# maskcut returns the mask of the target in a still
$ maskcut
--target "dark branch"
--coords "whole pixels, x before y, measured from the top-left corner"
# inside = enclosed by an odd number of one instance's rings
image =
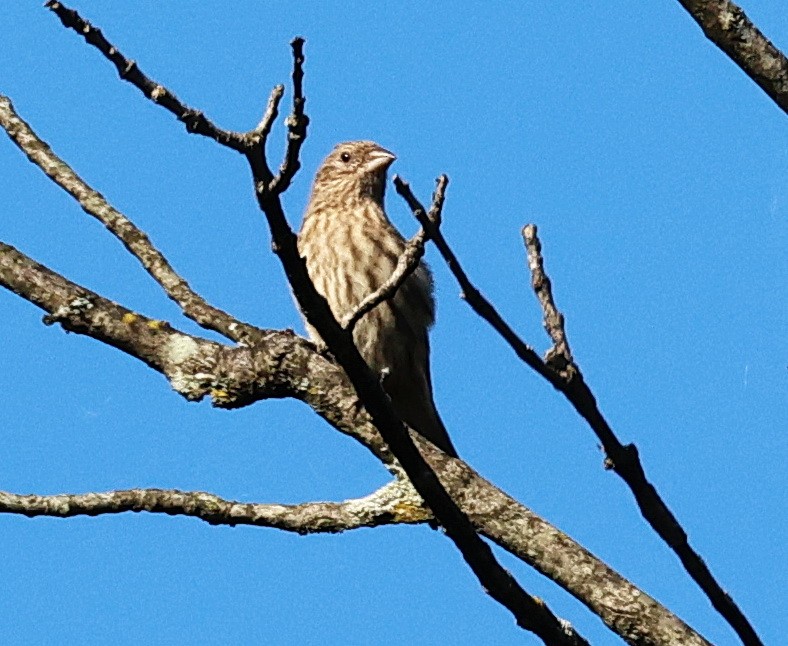
[[[365,363],[353,341],[351,332],[337,322],[323,297],[318,294],[307,273],[305,262],[298,252],[296,237],[288,225],[279,198],[300,166],[297,156],[306,133],[307,118],[303,113],[302,75],[303,55],[301,38],[293,42],[294,62],[294,92],[293,111],[288,119],[288,151],[278,177],[269,184],[264,177],[254,176],[258,203],[268,222],[272,237],[272,245],[282,264],[297,301],[307,320],[315,329],[344,370],[384,440],[414,486],[457,547],[488,594],[511,611],[520,626],[537,634],[548,644],[582,644],[586,641],[556,617],[544,604],[525,592],[511,575],[496,560],[489,546],[479,537],[471,523],[452,499],[416,447],[402,422],[394,412],[389,399],[382,388],[379,379]],[[248,155],[253,174],[261,151],[251,150]]]
[[[728,0],[679,0],[680,3],[700,26],[707,38],[715,44],[756,83],[764,90],[784,112],[788,113],[788,59],[749,19],[741,8]]]
[[[523,232],[532,278],[532,284],[543,310],[545,326],[554,344],[545,361],[564,375],[564,386],[560,389],[577,411],[588,423],[599,439],[606,454],[605,467],[615,471],[626,483],[633,493],[642,514],[656,532],[678,556],[686,571],[708,597],[713,606],[735,631],[745,644],[761,644],[754,629],[730,596],[722,589],[699,554],[689,545],[686,533],[647,477],[634,444],[622,445],[598,407],[595,397],[586,383],[579,367],[573,360],[565,334],[564,318],[554,303],[550,280],[545,272],[536,225],[525,226]]]
[[[166,109],[185,125],[188,132],[206,136],[223,145],[242,153],[246,152],[247,144],[244,134],[222,129],[213,124],[201,111],[191,108],[180,101],[170,90],[151,79],[142,72],[134,61],[126,58],[117,48],[107,41],[102,32],[83,19],[77,12],[66,7],[56,0],[48,0],[44,5],[54,12],[64,25],[82,36],[87,43],[97,48],[116,68],[121,79],[130,83],[136,87],[149,99]]]
[[[83,34],[87,41],[99,48],[121,73],[121,77],[135,84],[148,97],[160,103],[187,124],[189,130],[209,137],[222,144],[246,154],[253,169],[258,199],[268,219],[274,242],[274,250],[279,254],[288,277],[307,317],[340,361],[378,429],[415,484],[492,596],[508,605],[522,625],[545,635],[550,643],[577,643],[567,639],[560,624],[550,612],[523,592],[510,576],[495,561],[486,545],[481,542],[435,476],[424,464],[401,423],[394,414],[375,377],[361,359],[348,334],[334,320],[325,302],[315,291],[308,279],[303,262],[298,256],[294,236],[285,219],[278,196],[289,184],[298,168],[298,154],[305,135],[307,122],[303,112],[303,97],[301,86],[303,56],[301,50],[302,40],[294,40],[294,109],[288,124],[289,131],[288,150],[279,175],[274,182],[260,174],[259,158],[265,159],[258,142],[246,135],[226,132],[215,127],[203,115],[184,106],[167,90],[144,77],[132,62],[125,59],[95,30],[58,2],[49,2],[50,6],[66,25]],[[533,367],[552,382],[560,379],[533,351],[520,341],[523,348],[532,354]],[[453,256],[443,240],[445,249]],[[456,268],[462,272],[454,257]]]
[[[543,377],[565,396],[578,413],[585,419],[600,441],[606,454],[605,466],[615,471],[631,489],[642,515],[656,532],[678,556],[686,570],[708,597],[715,608],[738,633],[746,625],[755,634],[749,623],[734,602],[716,581],[699,555],[689,546],[686,534],[672,513],[647,478],[634,445],[622,445],[599,409],[595,397],[585,382],[578,366],[574,362],[560,373],[551,362],[546,364],[508,325],[493,306],[472,284],[440,231],[425,213],[424,208],[412,193],[408,184],[396,176],[394,181],[397,192],[406,200],[418,220],[435,244],[463,290],[463,295],[468,304],[503,337],[521,360]],[[541,274],[545,277],[543,266],[539,266]],[[540,282],[534,277],[534,284]],[[537,242],[535,229],[533,235]]]
[[[292,74],[293,90],[293,102],[292,111],[286,122],[288,133],[285,157],[278,174],[273,180],[270,190],[276,194],[281,194],[289,188],[293,178],[300,168],[300,150],[306,138],[309,120],[304,111],[305,105],[305,98],[303,92],[303,69],[304,57],[303,52],[304,38],[296,37],[291,43],[293,58],[293,70]]]
[[[507,341],[519,358],[559,390],[562,383],[561,377],[545,364],[537,353],[521,339],[504,320],[493,306],[470,281],[436,224],[429,217],[423,206],[413,194],[408,183],[395,175],[394,182],[396,191],[407,203],[418,221],[436,246],[461,287],[463,299]],[[437,181],[439,187],[448,180],[442,175]]]
[[[306,135],[308,119],[304,113],[303,76],[303,38],[293,39],[293,110],[287,121],[288,139],[286,155],[278,175],[272,180],[266,171],[265,152],[258,138],[219,130],[199,112],[182,113],[185,108],[170,91],[156,84],[140,72],[135,63],[127,60],[100,33],[73,11],[51,0],[47,4],[60,18],[64,25],[82,34],[87,42],[97,47],[118,69],[121,76],[185,122],[189,131],[204,135],[245,154],[252,170],[258,203],[265,214],[271,231],[273,248],[279,257],[297,300],[309,323],[314,327],[344,370],[384,440],[447,534],[454,542],[488,594],[511,611],[520,626],[535,633],[548,644],[582,644],[587,643],[548,609],[544,603],[528,595],[515,580],[496,560],[490,548],[478,535],[468,519],[454,502],[416,447],[402,422],[396,415],[376,376],[367,366],[353,342],[351,332],[342,328],[334,318],[325,300],[317,293],[306,271],[305,263],[298,253],[295,236],[287,223],[279,197],[286,190],[300,166],[299,154]],[[276,110],[266,110],[266,116],[273,115]]]

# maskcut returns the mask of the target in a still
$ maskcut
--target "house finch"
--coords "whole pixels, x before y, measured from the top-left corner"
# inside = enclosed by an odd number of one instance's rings
[[[298,240],[298,248],[316,289],[327,301],[333,314],[338,320],[354,310],[364,298],[375,291],[390,277],[405,246],[405,241],[386,216],[383,204],[387,170],[396,157],[371,141],[339,143],[324,161],[316,176]],[[434,303],[432,295],[432,276],[423,261],[400,287],[394,296],[364,315],[355,326],[353,336],[356,346],[371,369],[382,376],[382,384],[390,398],[395,411],[404,422],[449,455],[457,455],[433,402],[429,363],[428,329],[434,321]],[[321,342],[317,333],[307,322],[307,330],[314,341]]]

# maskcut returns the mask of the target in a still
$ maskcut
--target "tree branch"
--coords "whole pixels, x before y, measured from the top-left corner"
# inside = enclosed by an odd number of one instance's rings
[[[781,109],[788,114],[788,59],[749,19],[741,8],[728,0],[678,0],[681,4],[703,30],[704,34],[772,98]]]
[[[268,398],[292,397],[305,402],[336,429],[356,439],[369,449],[396,475],[400,470],[341,368],[314,350],[311,343],[289,332],[264,331],[252,346],[232,348],[177,332],[163,322],[145,318],[68,280],[0,242],[0,284],[48,312],[48,322],[60,322],[65,329],[97,339],[139,359],[168,378],[177,392],[192,402],[210,395],[216,407],[235,408]],[[583,602],[609,626],[630,643],[663,646],[676,643],[699,644],[707,643],[681,620],[554,527],[492,485],[459,460],[451,459],[416,435],[420,447],[454,499],[460,503],[477,530],[538,570]]]
[[[489,546],[478,536],[474,527],[453,500],[414,444],[403,423],[394,412],[390,400],[383,390],[379,379],[364,361],[354,343],[351,331],[339,325],[322,296],[318,294],[307,273],[305,262],[298,252],[296,237],[288,225],[279,196],[286,189],[299,167],[298,152],[305,136],[308,120],[304,114],[305,99],[302,92],[303,40],[298,38],[292,42],[294,61],[294,95],[292,112],[287,121],[289,132],[286,158],[277,177],[272,182],[257,173],[260,157],[266,157],[263,150],[250,149],[247,155],[254,177],[258,204],[266,217],[272,237],[272,245],[281,262],[296,299],[307,320],[317,331],[329,350],[344,370],[382,437],[408,477],[456,546],[488,594],[513,614],[519,626],[536,634],[547,644],[583,644],[588,643],[564,622],[560,621],[545,604],[528,594],[498,562]]]
[[[537,226],[530,223],[521,230],[527,249],[528,264],[532,278],[532,286],[543,309],[543,326],[553,342],[553,347],[546,353],[544,361],[560,374],[567,381],[571,380],[574,363],[570,348],[566,337],[563,314],[556,307],[553,299],[551,282],[544,270],[544,265],[541,253],[541,244],[537,236]]]
[[[305,136],[307,122],[303,114],[303,97],[301,85],[303,55],[300,49],[302,42],[297,38],[294,44],[294,109],[288,124],[289,130],[288,152],[279,174],[273,181],[259,173],[259,159],[265,159],[263,147],[245,135],[220,131],[199,112],[184,120],[191,131],[198,132],[234,149],[245,153],[253,170],[258,200],[269,222],[275,250],[279,255],[295,293],[309,321],[318,331],[340,363],[361,398],[375,425],[439,520],[456,543],[491,595],[511,609],[520,623],[541,635],[551,643],[577,643],[578,636],[567,638],[562,625],[544,606],[524,593],[505,570],[496,563],[488,547],[480,540],[433,473],[428,469],[393,411],[375,376],[363,362],[348,333],[339,326],[331,315],[324,300],[318,295],[309,281],[302,259],[298,256],[294,235],[287,224],[278,196],[286,188],[298,168],[298,152]],[[98,47],[118,68],[123,78],[133,83],[154,101],[162,97],[176,101],[178,107],[188,110],[161,86],[150,87],[153,83],[139,71],[133,63],[124,59],[98,32],[85,23],[78,23],[76,13],[64,9],[60,3],[50,1],[49,6],[59,14],[58,9],[70,13],[73,25],[61,18],[66,26],[78,26],[88,42]],[[169,110],[177,115],[177,110],[165,105]],[[272,95],[275,108],[276,98]]]
[[[287,223],[279,197],[288,186],[300,165],[298,154],[305,138],[308,119],[304,114],[303,77],[303,39],[293,39],[293,110],[287,121],[288,137],[287,151],[278,175],[272,181],[265,160],[265,142],[256,137],[220,131],[200,112],[187,110],[172,92],[154,82],[142,73],[134,62],[128,60],[96,29],[80,17],[78,13],[50,0],[46,5],[55,12],[65,26],[75,30],[115,65],[123,79],[133,83],[147,97],[161,104],[185,123],[189,131],[204,135],[237,151],[243,151],[252,170],[258,202],[267,219],[271,232],[273,249],[279,257],[297,300],[308,321],[317,331],[346,373],[384,440],[412,482],[489,594],[513,613],[519,625],[537,634],[549,644],[581,644],[586,642],[556,617],[544,604],[526,593],[515,580],[496,560],[489,546],[480,539],[470,522],[451,498],[416,448],[401,420],[397,417],[377,378],[362,359],[349,330],[343,330],[335,320],[325,300],[318,294],[307,273],[305,264],[298,252],[295,235]],[[266,121],[274,118],[278,103],[276,90],[272,94],[263,120],[252,133],[271,131]]]
[[[337,533],[360,528],[396,524],[415,524],[431,518],[410,486],[396,479],[368,496],[338,503],[326,502],[311,502],[294,505],[247,503],[228,500],[206,492],[154,489],[135,489],[83,494],[23,495],[0,491],[0,513],[18,514],[30,517],[44,516],[64,518],[138,512],[160,513],[195,517],[212,525],[246,525],[272,528],[300,534]]]
[[[393,181],[396,191],[406,202],[411,209],[413,214],[434,243],[462,290],[461,297],[508,342],[519,358],[535,371],[549,381],[555,388],[560,389],[561,381],[560,376],[544,363],[537,353],[520,338],[479,290],[473,285],[446,241],[436,223],[432,221],[422,205],[412,192],[410,185],[398,176],[394,176]],[[445,176],[440,176],[435,185],[440,186],[448,181]]]
[[[288,189],[295,175],[300,168],[300,150],[306,138],[309,120],[304,111],[305,99],[303,92],[303,70],[304,56],[303,52],[304,38],[296,37],[291,42],[293,57],[292,81],[293,85],[293,110],[285,121],[288,131],[288,135],[285,156],[278,174],[273,180],[269,188],[273,194],[279,195]]]
[[[521,360],[543,377],[565,396],[578,413],[585,419],[600,441],[606,454],[605,467],[612,470],[623,479],[634,495],[641,513],[653,529],[677,555],[685,569],[710,600],[713,606],[743,639],[758,638],[749,622],[727,593],[719,585],[702,559],[689,545],[686,533],[646,476],[635,444],[622,445],[599,409],[595,397],[585,382],[577,364],[573,361],[560,370],[556,369],[556,355],[548,354],[547,361],[543,361],[512,329],[503,319],[494,307],[473,285],[440,231],[429,218],[407,183],[395,176],[394,183],[397,191],[408,203],[416,218],[432,239],[463,290],[463,296],[473,310],[489,323],[507,342]],[[563,318],[545,292],[538,298],[554,311],[545,310],[545,320],[550,319],[551,335],[560,342],[563,334]],[[546,276],[541,263],[530,264],[537,273],[532,279],[533,284],[544,290]],[[535,226],[528,256],[542,259]],[[560,325],[551,318],[553,314],[560,316]],[[568,342],[564,348],[570,358]],[[563,365],[559,359],[557,366]]]
[[[390,277],[375,291],[365,297],[354,310],[345,315],[339,323],[342,327],[352,332],[355,326],[363,316],[377,307],[381,303],[394,297],[398,290],[411,274],[417,269],[425,251],[426,233],[421,229],[409,240],[399,257],[395,268]]]
[[[404,282],[418,267],[425,252],[425,245],[429,238],[424,228],[420,228],[414,237],[409,240],[399,258],[396,266],[390,277],[374,292],[365,297],[353,311],[344,316],[340,323],[343,328],[348,329],[352,332],[357,322],[366,314],[383,302],[393,297]],[[434,194],[429,216],[436,226],[439,226],[448,178],[443,176]]]
[[[162,288],[168,296],[180,306],[185,315],[203,327],[218,332],[235,341],[243,341],[259,333],[259,329],[239,321],[223,311],[210,305],[200,296],[193,291],[189,285],[172,267],[161,252],[156,249],[146,234],[138,228],[125,216],[109,204],[102,194],[92,188],[61,159],[50,148],[17,113],[8,97],[0,95],[0,125],[6,132],[11,140],[22,150],[30,161],[41,169],[50,179],[73,197],[87,213],[103,224],[141,264],[146,271]]]
[[[243,134],[218,128],[200,111],[189,107],[183,103],[168,89],[149,78],[139,69],[135,61],[128,59],[113,45],[107,41],[102,32],[80,17],[77,12],[66,7],[56,0],[48,0],[44,5],[57,15],[63,25],[81,35],[87,43],[98,49],[115,67],[121,79],[134,85],[148,98],[168,111],[184,124],[188,132],[203,135],[242,154],[246,151],[247,143]]]
[[[622,445],[599,409],[594,396],[584,380],[581,370],[572,357],[566,337],[563,316],[555,305],[552,294],[551,283],[545,272],[536,225],[530,224],[522,229],[532,276],[532,284],[543,310],[545,327],[554,343],[553,348],[547,353],[545,361],[560,372],[565,379],[562,391],[575,408],[586,420],[599,439],[606,454],[605,467],[614,470],[632,490],[642,514],[656,532],[677,555],[686,571],[706,595],[716,610],[729,624],[745,644],[761,644],[752,626],[733,600],[720,586],[701,557],[689,544],[687,534],[654,487],[648,480],[634,444]]]

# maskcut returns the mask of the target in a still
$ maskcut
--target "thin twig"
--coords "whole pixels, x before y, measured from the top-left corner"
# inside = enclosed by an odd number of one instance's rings
[[[284,86],[280,84],[274,87],[269,97],[265,111],[259,124],[249,133],[259,138],[265,146],[265,142],[278,115],[278,107],[284,93]]]
[[[242,153],[246,150],[246,142],[243,134],[222,129],[213,124],[201,111],[191,108],[183,103],[168,89],[149,78],[140,70],[135,61],[128,59],[114,46],[106,40],[101,31],[86,21],[74,10],[69,9],[56,0],[47,0],[45,6],[54,12],[65,26],[83,36],[87,43],[97,48],[116,68],[121,79],[133,84],[148,98],[163,107],[184,124],[188,132],[206,136],[223,145]]]
[[[788,59],[749,19],[741,8],[728,0],[679,0],[680,3],[699,25],[708,39],[716,45],[757,84],[784,112],[788,113]]]
[[[291,42],[293,61],[292,81],[293,85],[293,100],[292,111],[286,121],[288,133],[285,157],[280,167],[278,175],[272,181],[270,189],[274,194],[281,194],[288,189],[293,178],[300,168],[300,150],[306,138],[309,119],[304,112],[306,100],[303,93],[303,73],[304,56],[303,52],[304,38],[296,37]]]
[[[407,279],[417,268],[425,252],[424,247],[427,237],[422,227],[406,244],[405,248],[398,258],[397,265],[388,279],[375,291],[365,297],[354,310],[343,317],[339,324],[344,328],[352,332],[355,326],[362,317],[383,302],[394,297],[398,290]]]
[[[529,224],[522,229],[522,234],[527,250],[528,264],[532,278],[532,285],[543,310],[543,325],[553,343],[552,348],[545,355],[545,362],[561,374],[567,381],[572,378],[571,371],[574,362],[566,336],[564,317],[555,305],[552,293],[552,287],[551,282],[544,270],[544,265],[541,253],[541,244],[538,237],[536,224]]]
[[[463,299],[507,341],[520,359],[557,388],[561,385],[560,376],[547,366],[533,349],[521,340],[511,327],[507,324],[493,306],[470,281],[436,224],[432,222],[423,206],[413,193],[408,183],[396,175],[393,181],[397,192],[407,203],[418,221],[436,246],[461,287]],[[437,179],[438,187],[448,181],[444,175]]]
[[[59,186],[72,196],[82,207],[84,211],[102,223],[126,248],[141,264],[146,271],[162,288],[168,296],[180,306],[185,315],[203,327],[218,332],[235,341],[246,341],[260,334],[261,330],[238,320],[221,310],[209,304],[190,287],[186,280],[176,273],[162,253],[153,245],[148,236],[124,215],[111,206],[101,194],[90,186],[61,159],[50,148],[15,111],[10,99],[0,95],[0,125],[12,140],[25,154],[31,162],[37,166]]]
[[[424,247],[429,238],[424,228],[420,228],[416,235],[408,241],[403,252],[399,256],[397,265],[388,280],[382,284],[380,288],[363,299],[353,312],[346,315],[340,322],[343,327],[352,331],[360,318],[384,301],[393,297],[404,282],[417,268],[425,252]],[[446,176],[442,176],[435,190],[431,207],[427,216],[437,228],[440,223],[446,188],[448,183]]]

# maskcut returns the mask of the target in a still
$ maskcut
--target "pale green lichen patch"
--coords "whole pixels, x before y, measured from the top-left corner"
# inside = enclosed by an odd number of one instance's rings
[[[198,375],[194,373],[194,365],[193,360],[197,358],[200,350],[199,344],[193,339],[185,335],[174,334],[169,340],[164,349],[166,360],[168,366],[167,375],[174,390],[190,400],[200,400],[206,393],[206,378],[210,376],[203,373]]]
[[[174,365],[180,365],[197,355],[200,349],[199,345],[195,340],[188,336],[179,334],[174,334],[168,341],[165,350],[167,356],[168,362]]]

